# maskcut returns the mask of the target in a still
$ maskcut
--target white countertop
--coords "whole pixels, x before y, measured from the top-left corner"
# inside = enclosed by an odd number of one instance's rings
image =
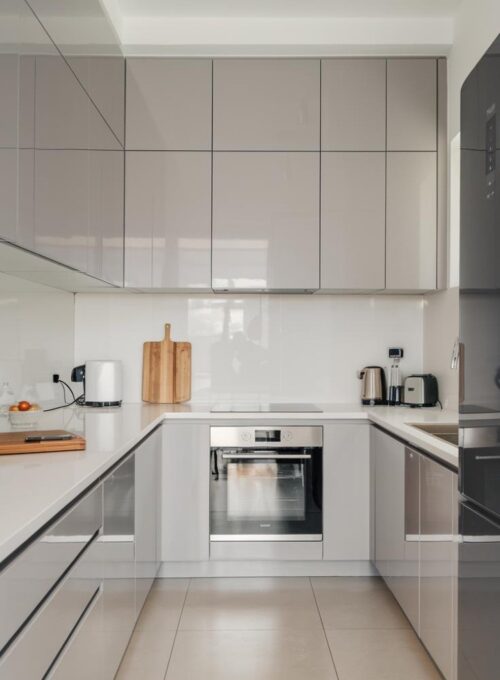
[[[164,420],[255,421],[291,421],[370,420],[412,444],[425,450],[447,463],[456,467],[458,463],[458,448],[412,427],[407,423],[440,423],[457,422],[457,414],[443,411],[437,408],[425,409],[410,409],[406,407],[363,407],[359,405],[318,404],[323,413],[210,413],[210,404],[152,405],[138,404],[124,404],[121,408],[111,409],[69,408],[44,414],[38,429],[66,429],[86,437],[87,447],[85,451],[0,456],[0,563],[116,462],[154,428]],[[0,418],[0,431],[8,431],[10,427],[7,418]]]

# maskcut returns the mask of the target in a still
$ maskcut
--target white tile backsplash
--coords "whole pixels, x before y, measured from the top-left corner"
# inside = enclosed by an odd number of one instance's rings
[[[8,380],[13,390],[16,399],[23,398],[35,399],[46,404],[61,403],[62,387],[52,385],[52,373],[58,373],[68,381],[73,364],[74,346],[74,295],[0,273],[0,384]]]
[[[423,325],[423,298],[414,296],[247,295],[241,296],[170,294],[77,294],[75,300],[75,359],[78,364],[88,359],[108,358],[121,359],[124,364],[124,400],[132,402],[141,401],[142,345],[144,341],[162,339],[164,323],[171,323],[173,340],[189,340],[193,346],[193,401],[250,400],[312,401],[337,403],[358,401],[360,384],[355,373],[363,366],[373,364],[388,366],[387,352],[388,346],[403,346],[406,355],[401,364],[403,374],[422,371]]]

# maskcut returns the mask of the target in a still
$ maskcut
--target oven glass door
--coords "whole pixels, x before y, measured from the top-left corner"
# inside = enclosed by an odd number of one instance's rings
[[[281,450],[277,452],[262,450],[234,452],[216,448],[211,453],[210,526],[211,540],[281,540],[294,539],[299,535],[310,540],[322,540],[322,513],[321,450]]]

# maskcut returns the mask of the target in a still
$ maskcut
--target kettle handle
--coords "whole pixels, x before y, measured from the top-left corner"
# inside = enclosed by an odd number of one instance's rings
[[[364,370],[360,370],[362,371],[358,371],[358,379],[362,380],[364,378],[365,374],[366,371]]]

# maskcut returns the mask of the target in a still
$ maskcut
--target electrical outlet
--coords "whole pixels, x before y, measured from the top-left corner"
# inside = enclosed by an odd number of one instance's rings
[[[60,379],[60,375],[58,374],[54,374],[53,373],[52,378],[53,383],[58,383]]]

